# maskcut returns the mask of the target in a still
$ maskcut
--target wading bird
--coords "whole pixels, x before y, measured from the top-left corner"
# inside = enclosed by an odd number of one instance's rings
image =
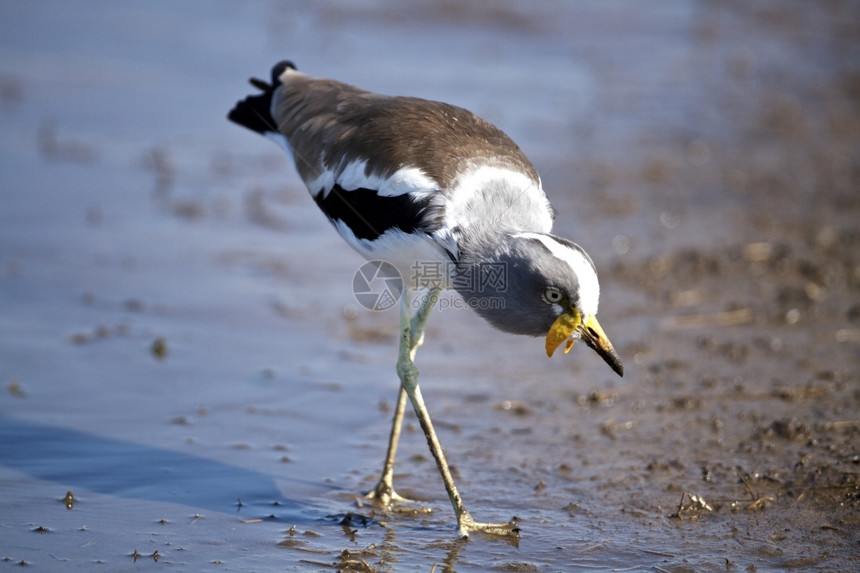
[[[439,470],[456,516],[459,534],[466,537],[475,530],[498,535],[518,535],[517,523],[481,523],[474,521],[461,500],[420,391],[414,360],[429,314],[443,288],[455,289],[467,304],[499,330],[515,334],[543,336],[548,357],[564,342],[566,353],[578,338],[598,353],[618,375],[623,375],[623,365],[597,320],[599,283],[593,262],[579,245],[550,233],[555,213],[541,187],[537,171],[518,146],[499,129],[463,108],[417,98],[378,95],[337,81],[313,77],[299,72],[291,62],[283,61],[273,67],[270,83],[253,77],[251,84],[263,92],[241,100],[228,115],[232,121],[278,142],[290,155],[311,196],[347,243],[370,261],[386,261],[409,281],[400,299],[401,313],[397,371],[401,384],[382,476],[368,497],[384,506],[403,500],[393,489],[393,464],[407,399],[411,402]],[[444,284],[421,275],[420,268],[438,269],[437,264],[448,270]],[[429,289],[416,313],[409,311],[413,290],[422,287]],[[495,297],[496,304],[482,304],[489,297]]]

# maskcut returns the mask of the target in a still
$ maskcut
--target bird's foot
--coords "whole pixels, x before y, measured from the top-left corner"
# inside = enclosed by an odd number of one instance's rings
[[[419,502],[399,495],[390,485],[386,485],[382,479],[376,487],[365,495],[364,499],[369,501],[376,507],[387,514],[393,514],[418,518],[418,517],[432,513],[432,508],[424,506]],[[358,502],[359,506],[363,505],[361,498]]]
[[[489,535],[515,539],[519,537],[520,529],[515,517],[512,521],[504,523],[487,523],[475,522],[469,513],[465,510],[458,516],[458,526],[460,536],[465,538],[475,531]]]
[[[376,505],[387,508],[396,502],[411,502],[413,501],[400,495],[396,492],[391,484],[384,479],[380,479],[374,489],[367,493],[364,498],[371,501]]]

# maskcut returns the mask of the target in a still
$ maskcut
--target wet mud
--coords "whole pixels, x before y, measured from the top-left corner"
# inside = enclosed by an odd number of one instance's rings
[[[853,571],[860,556],[860,12],[853,2],[698,2],[644,8],[627,4],[422,2],[409,6],[383,1],[206,5],[206,10],[163,4],[160,11],[109,4],[95,17],[66,2],[49,11],[6,5],[0,37],[0,118],[4,120],[0,239],[0,568],[133,570],[546,571]],[[452,303],[433,314],[418,358],[422,388],[466,506],[481,521],[517,520],[522,531],[516,540],[457,539],[450,507],[415,417],[408,415],[394,476],[397,492],[417,501],[382,510],[361,497],[378,480],[396,393],[396,311],[365,311],[349,291],[360,261],[328,227],[280,152],[230,126],[223,117],[247,87],[244,82],[286,56],[307,70],[382,91],[442,99],[474,110],[506,130],[534,161],[558,215],[555,231],[580,243],[595,259],[602,285],[600,321],[625,363],[625,378],[618,378],[583,344],[548,361],[541,341],[502,335]]]

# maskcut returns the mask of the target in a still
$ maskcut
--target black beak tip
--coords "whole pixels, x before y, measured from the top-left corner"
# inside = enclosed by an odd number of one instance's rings
[[[604,351],[598,352],[604,360],[610,367],[613,371],[621,377],[623,377],[624,373],[624,368],[622,363],[620,359],[614,351],[613,349],[608,351]]]
[[[624,367],[614,348],[608,345],[604,346],[597,343],[593,338],[583,336],[582,339],[587,345],[598,353],[610,367],[613,371],[621,377],[624,375]]]

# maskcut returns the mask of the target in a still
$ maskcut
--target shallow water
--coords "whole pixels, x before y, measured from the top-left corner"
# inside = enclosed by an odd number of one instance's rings
[[[860,354],[858,244],[860,16],[854,3],[677,3],[645,8],[625,3],[482,3],[369,1],[332,3],[5,3],[0,10],[0,383],[0,568],[26,564],[37,570],[139,570],[169,566],[188,571],[349,570],[780,570],[850,570],[860,554]],[[400,448],[395,485],[432,513],[384,513],[358,502],[380,470],[395,395],[396,311],[366,312],[351,294],[352,276],[363,262],[331,231],[277,147],[226,122],[226,112],[275,61],[287,57],[304,69],[380,91],[442,99],[471,109],[502,127],[530,155],[559,214],[555,230],[586,247],[603,279],[601,322],[626,363],[620,380],[586,347],[546,360],[541,341],[501,335],[467,310],[442,309],[433,316],[418,361],[425,396],[466,502],[477,520],[521,520],[520,540],[456,539],[450,508],[421,433],[411,416]]]

